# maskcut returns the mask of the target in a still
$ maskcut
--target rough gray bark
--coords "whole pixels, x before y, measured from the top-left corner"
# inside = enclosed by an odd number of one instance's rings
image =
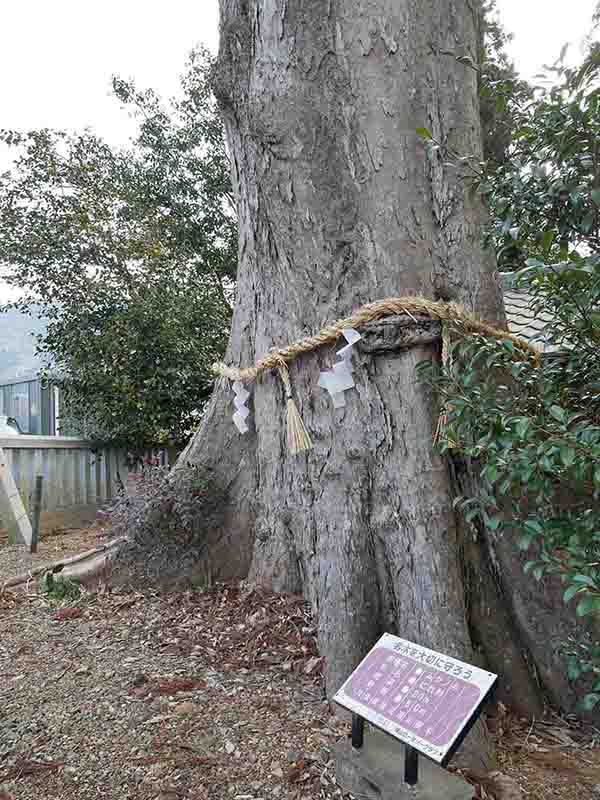
[[[221,0],[221,46],[213,84],[225,119],[240,221],[239,289],[227,362],[247,367],[271,347],[287,344],[368,301],[413,292],[435,299],[455,300],[492,322],[503,323],[502,305],[491,256],[481,249],[484,209],[438,153],[427,154],[415,130],[426,126],[437,139],[466,154],[482,151],[475,73],[450,55],[477,55],[477,6],[460,0]],[[437,412],[429,392],[416,378],[416,363],[439,356],[438,328],[425,320],[411,326],[400,318],[370,325],[356,357],[356,389],[346,393],[347,407],[334,412],[326,394],[316,387],[320,370],[331,365],[335,348],[324,348],[293,363],[290,373],[295,398],[315,446],[308,454],[292,458],[286,451],[284,395],[277,376],[266,375],[253,389],[254,432],[240,438],[231,421],[231,395],[219,385],[200,430],[181,459],[205,464],[229,496],[224,518],[212,531],[209,558],[214,576],[244,576],[277,590],[305,592],[315,613],[329,694],[333,693],[384,629],[467,660],[478,658],[472,644],[490,636],[490,617],[495,638],[511,645],[520,685],[530,686],[519,647],[511,638],[509,617],[494,614],[502,605],[484,554],[470,555],[453,511],[451,470],[431,447]],[[473,738],[474,750],[485,760],[487,745],[481,728]],[[475,603],[467,591],[477,574]]]
[[[492,259],[480,248],[484,210],[438,154],[427,155],[415,129],[426,126],[437,139],[463,152],[478,153],[481,148],[475,73],[446,53],[475,56],[478,19],[467,2],[396,0],[221,0],[221,46],[214,86],[225,117],[240,215],[239,295],[229,358],[235,364],[248,364],[269,348],[293,340],[371,300],[412,291],[435,299],[456,300],[491,321],[502,321],[503,312]],[[279,590],[305,591],[315,611],[329,692],[334,691],[384,628],[454,655],[472,658],[450,478],[446,464],[432,451],[436,412],[428,392],[416,379],[415,365],[437,354],[437,345],[424,343],[405,349],[369,349],[369,336],[356,368],[357,387],[344,410],[333,412],[326,395],[316,388],[319,370],[331,363],[332,351],[325,349],[296,363],[290,371],[295,395],[316,447],[307,455],[292,459],[286,452],[282,390],[275,376],[267,376],[254,390],[255,432],[244,445],[245,463],[238,473],[246,484],[242,535],[255,537],[250,578]],[[213,416],[222,413],[214,408],[188,456],[222,453],[223,431]]]

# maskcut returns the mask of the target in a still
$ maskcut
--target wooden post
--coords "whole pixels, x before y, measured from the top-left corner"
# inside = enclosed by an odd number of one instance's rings
[[[106,497],[107,501],[111,501],[113,497],[113,489],[112,482],[113,478],[112,474],[111,453],[110,449],[103,450],[105,462],[106,490]]]
[[[35,481],[35,490],[33,508],[32,536],[31,539],[30,552],[33,553],[37,552],[37,548],[39,537],[40,519],[42,503],[43,475],[37,475]]]
[[[32,529],[29,519],[5,456],[4,450],[0,447],[0,516],[5,519],[9,535],[9,542],[22,543],[30,546],[32,537]]]

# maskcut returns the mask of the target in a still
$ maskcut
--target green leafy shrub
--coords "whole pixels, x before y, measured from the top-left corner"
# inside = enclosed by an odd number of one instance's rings
[[[551,70],[552,84],[537,88],[524,103],[522,95],[509,95],[515,126],[506,161],[472,165],[469,174],[474,189],[488,196],[494,220],[487,239],[495,247],[501,269],[514,273],[514,287],[529,297],[533,314],[548,322],[543,338],[546,352],[537,360],[523,361],[516,357],[512,343],[478,337],[456,338],[449,361],[442,369],[422,364],[423,374],[438,390],[448,417],[439,445],[443,451],[459,450],[481,466],[480,488],[476,496],[458,498],[456,504],[468,521],[485,525],[495,535],[515,535],[515,545],[529,556],[524,569],[536,580],[558,575],[564,586],[564,603],[572,604],[581,623],[579,639],[562,643],[569,678],[575,682],[585,675],[596,677],[590,692],[585,684],[583,707],[590,711],[600,700],[600,645],[595,641],[593,624],[600,610],[600,260],[600,46],[593,42],[581,66],[566,69],[559,61]],[[429,146],[442,151],[442,143],[431,141]]]
[[[237,260],[237,226],[231,198],[230,165],[225,151],[222,124],[209,88],[210,56],[199,50],[191,54],[178,98],[165,103],[152,91],[140,91],[133,83],[114,77],[112,89],[116,99],[136,121],[136,133],[127,147],[112,147],[91,131],[75,134],[49,129],[28,131],[0,130],[0,144],[8,146],[14,159],[10,169],[0,174],[0,277],[19,294],[15,306],[47,320],[47,330],[38,337],[38,350],[47,366],[46,374],[63,387],[62,421],[89,438],[112,441],[138,448],[167,441],[186,442],[214,385],[211,364],[223,356],[229,329]]]

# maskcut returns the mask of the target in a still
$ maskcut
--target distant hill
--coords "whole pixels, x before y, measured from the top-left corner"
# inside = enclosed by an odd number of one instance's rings
[[[35,376],[41,366],[40,359],[35,355],[36,344],[35,335],[45,331],[46,322],[34,316],[29,316],[13,310],[6,312],[0,312],[0,383],[17,378],[24,378]]]

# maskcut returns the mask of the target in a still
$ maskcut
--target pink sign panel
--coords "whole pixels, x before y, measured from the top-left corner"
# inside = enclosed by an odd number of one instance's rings
[[[442,762],[495,682],[498,676],[391,635],[385,634],[344,684],[334,698],[338,703],[424,753],[437,762]]]

